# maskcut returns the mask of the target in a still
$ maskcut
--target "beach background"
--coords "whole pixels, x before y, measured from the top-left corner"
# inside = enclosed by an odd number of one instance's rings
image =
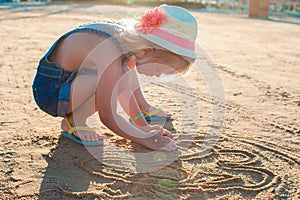
[[[300,67],[300,29],[298,24],[264,19],[251,19],[245,16],[200,12],[195,9],[190,10],[199,22],[198,44],[209,56],[212,62],[211,66],[216,70],[222,81],[226,103],[222,108],[227,115],[221,127],[212,127],[212,106],[220,106],[211,97],[204,78],[195,73],[189,73],[184,79],[193,87],[194,91],[178,83],[148,84],[143,87],[146,96],[153,104],[161,106],[173,115],[174,120],[165,126],[174,134],[179,148],[178,152],[148,154],[150,151],[117,136],[99,123],[98,127],[101,132],[112,136],[103,147],[88,148],[75,144],[60,136],[60,119],[51,117],[40,111],[33,100],[31,86],[38,62],[58,36],[83,23],[105,20],[112,21],[141,14],[150,7],[138,5],[111,5],[95,3],[40,3],[20,4],[0,4],[0,133],[0,199],[198,199],[300,199],[300,193]],[[190,114],[191,119],[182,119],[183,108],[193,109],[196,104],[199,112]],[[206,137],[213,128],[220,130],[219,136],[212,138]],[[178,95],[182,95],[186,100],[179,102],[174,93],[170,92],[169,87],[175,88]],[[203,145],[213,141],[209,149],[203,150]],[[143,170],[154,164],[153,170]],[[188,100],[195,99],[196,103]]]

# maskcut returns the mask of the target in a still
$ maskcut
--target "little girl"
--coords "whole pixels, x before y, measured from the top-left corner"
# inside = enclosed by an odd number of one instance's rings
[[[140,88],[136,72],[149,76],[159,76],[163,74],[171,74],[178,73],[183,74],[188,71],[190,65],[196,57],[194,50],[197,33],[197,21],[186,9],[174,6],[162,5],[152,10],[147,11],[141,18],[132,23],[94,23],[81,26],[61,36],[52,46],[40,61],[32,87],[35,100],[40,109],[53,116],[63,117],[61,124],[63,136],[84,145],[100,145],[105,137],[86,125],[86,119],[94,113],[98,112],[101,122],[115,133],[134,142],[151,149],[168,151],[175,150],[176,146],[171,133],[160,126],[151,126],[146,122],[150,120],[170,120],[170,115],[161,110],[151,106],[145,99]],[[130,121],[126,120],[117,113],[117,101],[129,116]]]

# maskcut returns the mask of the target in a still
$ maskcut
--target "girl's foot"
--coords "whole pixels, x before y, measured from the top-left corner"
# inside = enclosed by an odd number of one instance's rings
[[[74,128],[78,127],[78,130],[73,131],[71,134],[78,138],[82,139],[80,140],[91,141],[97,141],[101,140],[106,139],[106,136],[101,135],[96,132],[97,131],[93,129],[88,127],[85,123],[81,123],[77,124],[77,123],[75,124],[79,126],[74,127],[74,122],[67,118],[66,118],[62,120],[61,124],[61,128],[64,132],[68,132],[71,128]],[[81,130],[82,128],[83,126],[85,130]]]

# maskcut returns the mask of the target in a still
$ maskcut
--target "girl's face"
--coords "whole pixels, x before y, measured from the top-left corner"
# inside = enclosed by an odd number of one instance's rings
[[[179,73],[176,69],[184,69],[184,66],[189,67],[190,63],[182,57],[173,53],[169,51],[158,49],[148,48],[147,48],[140,50],[136,55],[136,66],[138,73],[143,74],[147,76],[153,76],[160,77],[162,74],[167,75],[174,75]]]
[[[147,76],[154,76],[159,77],[163,74],[169,75],[172,74],[176,74],[176,72],[174,69],[167,65],[158,63],[157,61],[156,63],[150,62],[142,62],[144,63],[137,62],[136,66],[138,73],[143,74]]]
[[[173,69],[172,68],[161,64],[155,63],[148,63],[150,64],[137,65],[137,69],[138,73],[143,74],[149,76],[154,76],[158,77],[162,75],[163,74],[173,74],[175,73]]]

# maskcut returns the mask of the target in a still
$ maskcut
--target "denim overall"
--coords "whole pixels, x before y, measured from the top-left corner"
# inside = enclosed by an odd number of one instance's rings
[[[32,87],[33,91],[33,95],[36,102],[40,109],[54,117],[60,116],[65,118],[69,107],[71,87],[71,82],[76,76],[79,70],[76,70],[72,72],[63,69],[58,63],[54,62],[48,60],[48,56],[52,53],[58,42],[69,35],[73,33],[84,32],[95,34],[101,37],[107,38],[111,40],[120,50],[123,56],[123,50],[118,40],[112,35],[106,32],[91,28],[82,26],[68,32],[63,35],[57,40],[55,42],[48,51],[42,58],[39,63]],[[122,57],[122,62],[124,62],[124,57]]]

